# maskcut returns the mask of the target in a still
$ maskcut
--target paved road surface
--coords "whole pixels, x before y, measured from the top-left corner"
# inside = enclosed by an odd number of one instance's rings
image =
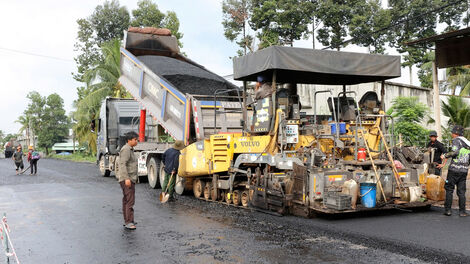
[[[442,215],[442,209],[433,209],[427,212],[383,214],[342,219],[305,219],[297,217],[279,217],[197,200],[190,196],[181,196],[175,203],[162,205],[157,202],[159,190],[152,190],[145,184],[136,185],[136,211],[137,231],[125,231],[122,226],[121,200],[122,194],[119,186],[113,177],[105,178],[100,177],[94,164],[43,159],[39,161],[37,176],[22,175],[16,177],[11,160],[0,160],[0,213],[6,212],[12,231],[11,235],[19,257],[22,263],[244,263],[470,263],[470,218],[446,217]]]

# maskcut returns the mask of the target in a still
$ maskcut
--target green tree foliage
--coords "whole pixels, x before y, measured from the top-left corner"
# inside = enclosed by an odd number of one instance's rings
[[[434,51],[429,51],[424,55],[422,63],[418,64],[418,78],[422,87],[433,88],[432,71],[432,61],[434,61],[435,55]]]
[[[93,13],[89,18],[89,19],[95,34],[96,32],[95,40],[97,45],[100,46],[104,43],[112,40],[117,38],[122,39],[124,31],[129,27],[130,21],[130,16],[128,11],[126,7],[120,6],[119,1],[115,0],[105,1],[103,5],[98,5]]]
[[[102,53],[104,57],[104,61],[87,71],[84,76],[87,86],[86,88],[82,89],[82,98],[75,102],[76,110],[73,115],[75,122],[73,129],[78,141],[82,144],[87,144],[88,148],[92,153],[96,152],[96,135],[92,130],[92,123],[94,126],[98,116],[102,100],[107,96],[118,97],[127,97],[128,95],[123,87],[118,80],[120,76],[120,41],[116,39],[102,45]]]
[[[365,7],[365,0],[325,0],[323,1],[319,1],[317,12],[317,16],[323,25],[318,31],[317,38],[322,45],[331,47],[331,48],[339,50],[346,45],[345,40],[348,35],[348,28],[351,24],[358,8],[357,7]],[[364,25],[366,19],[358,19],[355,22],[358,26],[355,27],[355,32],[359,32],[358,25],[362,24]]]
[[[466,128],[470,127],[470,106],[466,103],[464,101],[461,97],[454,96],[449,97],[447,103],[441,100],[441,108],[442,112],[445,116],[449,118],[448,124],[447,124],[449,128],[455,125],[460,125]],[[470,135],[470,131],[466,130],[464,135],[468,138]]]
[[[308,25],[312,22],[313,1],[301,0],[253,0],[251,5],[252,9],[252,16],[250,22],[250,26],[255,30],[261,30],[257,37],[260,39],[262,47],[267,46],[266,43],[271,44],[274,36],[278,35],[278,43],[282,45],[293,45],[293,42],[300,39],[307,34],[309,34]]]
[[[383,54],[385,51],[386,44],[388,41],[388,36],[382,30],[390,26],[391,20],[390,11],[387,9],[383,9],[379,0],[370,0],[368,1],[358,1],[357,5],[355,6],[352,18],[348,28],[353,41],[350,43],[362,46],[369,47],[371,52]]]
[[[137,3],[138,8],[132,11],[133,18],[130,24],[135,27],[155,27],[157,28],[161,26],[163,21],[165,17],[165,14],[161,12],[158,8],[157,4],[153,3],[153,1],[149,0],[142,0]]]
[[[394,23],[390,28],[389,35],[390,45],[396,48],[402,54],[404,54],[402,66],[410,68],[410,74],[412,74],[412,65],[420,66],[428,61],[431,43],[419,47],[406,45],[408,41],[429,37],[435,35],[438,23],[445,23],[447,27],[444,31],[457,29],[462,23],[462,17],[468,9],[466,1],[456,1],[450,5],[451,1],[443,0],[415,0],[411,1],[407,0],[389,0],[391,19]],[[428,13],[434,9],[435,13]],[[423,77],[423,70],[420,76]],[[429,71],[425,75],[429,75]]]
[[[79,53],[75,58],[77,65],[77,72],[73,74],[74,79],[80,82],[83,82],[83,76],[85,72],[102,59],[100,52],[100,46],[104,43],[116,38],[122,39],[124,30],[125,30],[129,27],[130,19],[129,13],[125,7],[120,6],[119,1],[115,0],[106,0],[103,4],[97,6],[91,16],[85,19],[78,19],[77,22],[79,28],[77,36],[77,41],[74,45],[75,50]]]
[[[46,97],[41,95],[35,91],[28,94],[27,97],[30,101],[27,108],[24,113],[25,119],[30,118],[34,133],[38,138],[38,146],[45,148],[47,154],[49,153],[49,149],[57,142],[62,142],[67,137],[68,133],[69,121],[63,106],[63,99],[58,94],[54,93]]]
[[[18,118],[15,122],[19,123],[21,126],[19,130],[20,134],[21,133],[25,132],[28,146],[29,145],[34,145],[32,141],[31,140],[31,118],[29,114],[23,114],[22,116],[18,117]]]
[[[222,4],[223,19],[222,24],[224,28],[224,34],[227,39],[233,42],[234,40],[237,44],[242,49],[237,51],[239,56],[244,55],[249,51],[253,51],[253,43],[254,37],[248,34],[249,24],[249,20],[251,17],[250,9],[251,9],[251,0],[224,0]]]
[[[396,24],[392,25],[389,37],[391,46],[396,48],[402,55],[404,53],[402,67],[408,67],[410,71],[410,75],[412,75],[412,66],[419,63],[423,63],[423,59],[428,49],[430,44],[426,46],[420,47],[409,46],[405,44],[412,40],[419,39],[432,36],[436,34],[436,29],[438,17],[437,15],[422,15],[427,12],[436,8],[436,1],[422,0],[416,0],[412,1],[404,0],[389,0],[389,5],[391,9],[391,19]]]
[[[180,23],[178,18],[175,12],[169,11],[165,14],[159,10],[158,6],[151,0],[140,0],[138,3],[138,8],[132,11],[133,18],[130,24],[135,27],[147,27],[166,28],[170,29],[173,35],[178,39],[178,43],[181,48],[183,46],[181,42],[183,35],[179,30]]]
[[[394,134],[397,136],[401,134],[406,144],[411,145],[416,145],[416,142],[420,142],[423,138],[427,138],[428,131],[423,127],[421,125],[425,118],[429,112],[429,108],[425,105],[419,102],[417,97],[398,97],[393,100],[392,107],[386,113],[393,116],[395,121],[394,126]]]

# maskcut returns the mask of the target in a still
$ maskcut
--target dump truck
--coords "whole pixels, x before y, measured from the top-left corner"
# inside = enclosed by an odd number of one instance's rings
[[[152,116],[154,138],[149,138],[139,143],[137,147],[142,149],[138,154],[138,176],[147,176],[150,187],[157,189],[164,178],[162,158],[163,152],[171,146],[167,143],[175,140],[182,140],[187,145],[193,142],[200,141],[213,134],[221,132],[228,133],[237,133],[243,131],[239,121],[242,117],[240,89],[225,79],[211,72],[195,62],[187,58],[180,53],[176,38],[174,36],[150,34],[128,31],[125,35],[123,45],[121,49],[121,74],[119,81],[138,102],[145,111]],[[192,190],[191,179],[184,182],[178,175],[176,191],[181,194],[184,189]]]
[[[128,32],[121,53],[121,83],[151,114],[156,122],[175,139],[182,139],[186,146],[181,152],[178,179],[180,190],[192,190],[196,198],[246,207],[250,205],[259,209],[280,214],[310,215],[314,213],[340,213],[391,208],[412,208],[429,206],[420,199],[418,180],[410,168],[397,168],[393,158],[393,118],[385,114],[383,102],[385,80],[400,77],[400,57],[274,46],[234,59],[234,79],[244,82],[242,91],[217,77],[220,82],[209,82],[202,77],[212,73],[180,54],[173,37]],[[320,84],[343,85],[343,91],[336,96],[329,90],[314,93],[329,93],[328,105],[331,113],[326,119],[316,115],[308,118],[303,115],[296,89],[297,84]],[[162,177],[159,151],[143,151],[139,158],[139,170],[146,167],[149,179]],[[359,100],[352,91],[347,91],[347,85],[377,81],[382,81],[381,99],[375,92],[369,92]],[[269,80],[261,86],[272,89],[263,97],[257,96],[258,84],[253,91],[247,83],[256,81],[259,77]],[[355,201],[364,197],[371,199],[375,202],[362,205]],[[183,79],[175,69],[189,66]],[[167,65],[168,59],[176,60],[179,66]]]

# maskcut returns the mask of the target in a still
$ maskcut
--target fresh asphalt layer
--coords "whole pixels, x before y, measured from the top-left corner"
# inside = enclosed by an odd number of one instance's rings
[[[37,176],[15,175],[13,161],[2,159],[0,163],[0,214],[6,213],[11,230],[11,237],[21,263],[293,263],[470,263],[470,218],[459,218],[456,211],[450,218],[443,215],[442,209],[433,208],[429,211],[408,213],[403,212],[383,213],[371,215],[356,215],[352,217],[306,219],[292,216],[278,217],[250,210],[231,207],[221,204],[211,203],[195,199],[190,194],[178,197],[176,202],[162,205],[158,201],[159,190],[150,189],[146,183],[137,184],[136,193],[135,218],[138,223],[135,231],[125,230],[122,225],[121,201],[122,192],[114,177],[104,178],[99,176],[98,169],[95,164],[46,159],[39,160]]]

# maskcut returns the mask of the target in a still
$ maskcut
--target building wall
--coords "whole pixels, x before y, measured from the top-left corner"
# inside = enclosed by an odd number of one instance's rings
[[[389,82],[385,82],[385,109],[387,110],[392,104],[393,99],[400,96],[414,96],[418,97],[419,101],[424,104],[429,106],[432,110],[433,103],[432,96],[432,89]],[[305,112],[309,115],[314,113],[314,95],[316,91],[331,90],[336,97],[343,90],[343,86],[317,85],[312,85],[298,84],[298,92],[302,106],[302,112]],[[356,99],[358,102],[364,94],[369,91],[373,91],[377,93],[380,99],[381,84],[377,82],[373,83],[367,83],[355,85],[350,85],[346,86],[346,91],[353,91],[357,93]],[[317,114],[330,114],[328,107],[327,100],[330,95],[331,94],[325,93],[317,95],[317,104],[316,108]]]
[[[428,106],[432,112],[433,106],[432,89],[409,85],[390,82],[385,82],[385,110],[387,110],[391,107],[393,99],[400,96],[416,96],[420,102]],[[331,90],[334,96],[338,96],[339,93],[343,91],[343,86],[319,85],[314,85],[298,84],[298,92],[302,106],[302,112],[306,112],[307,115],[314,115],[314,95],[316,91]],[[346,90],[356,92],[356,100],[359,101],[364,94],[369,91],[373,91],[376,92],[380,101],[381,83],[377,82],[372,83],[366,83],[355,85],[350,85],[346,86]],[[317,114],[324,115],[329,115],[330,113],[328,107],[327,100],[331,95],[328,93],[323,93],[321,94],[317,94],[316,102],[316,108]],[[355,96],[349,93],[348,96],[354,97]]]

